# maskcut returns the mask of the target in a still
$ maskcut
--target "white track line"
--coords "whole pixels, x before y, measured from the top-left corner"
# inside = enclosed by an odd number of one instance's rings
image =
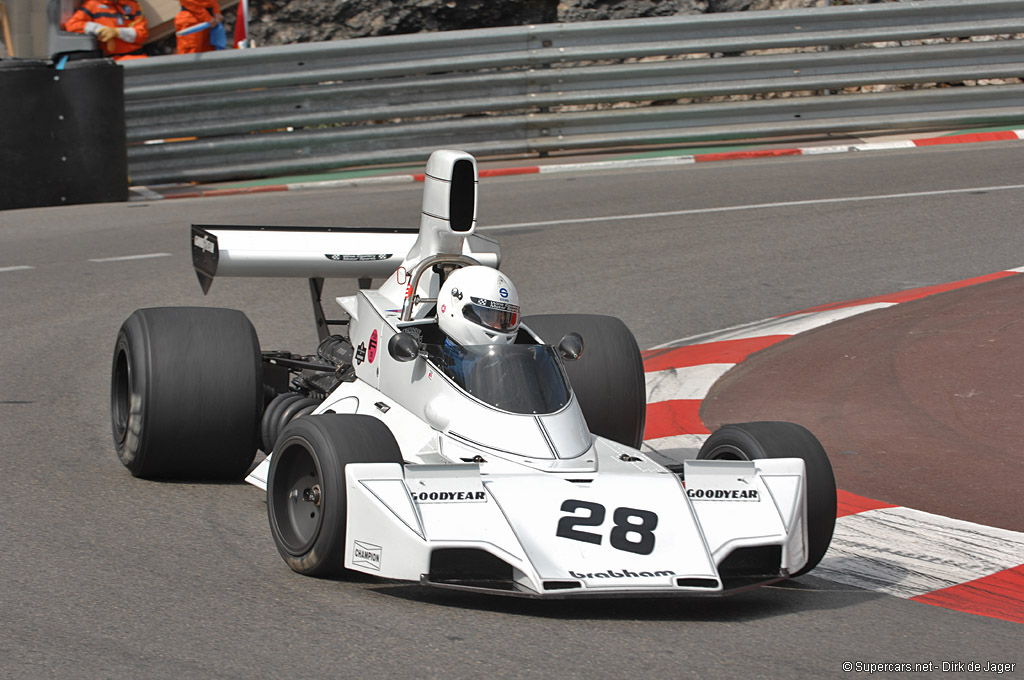
[[[573,163],[545,166],[539,166],[538,174],[549,174],[614,169],[644,168],[665,166],[694,164],[697,160],[692,156],[668,156],[662,157],[635,159],[624,159],[616,160]]]
[[[876,195],[872,196],[844,197],[729,206],[646,213],[639,213],[598,217],[576,218],[505,224],[478,227],[476,231],[484,231],[572,224],[646,219],[755,210],[759,210],[805,206],[927,197],[937,196],[967,194],[979,192],[1006,191],[1024,189],[1024,184],[1008,185]]]
[[[88,262],[99,263],[137,260],[167,257],[171,257],[171,253],[151,253],[147,254],[134,255],[89,259]]]
[[[799,313],[742,324],[724,329],[679,339],[651,347],[650,351],[698,344],[707,344],[730,340],[748,339],[772,335],[794,335],[825,325],[866,312],[893,306],[898,303],[880,302],[831,309],[817,312]]]

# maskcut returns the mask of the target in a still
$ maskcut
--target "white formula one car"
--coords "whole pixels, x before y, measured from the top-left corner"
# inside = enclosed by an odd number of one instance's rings
[[[242,312],[207,307],[139,309],[126,320],[118,334],[112,369],[112,423],[119,459],[139,478],[240,479],[265,489],[271,534],[282,557],[295,572],[339,577],[350,570],[423,584],[533,597],[694,595],[720,594],[805,573],[818,563],[830,543],[837,496],[828,457],[812,433],[790,422],[728,425],[711,435],[695,457],[666,467],[642,451],[646,385],[637,342],[622,322],[612,317],[579,315],[520,316],[515,288],[501,272],[498,244],[475,233],[477,173],[475,158],[459,151],[437,151],[427,163],[421,223],[419,230],[192,226],[193,262],[205,293],[216,276],[279,276],[308,278],[320,344],[313,356],[261,350],[254,328]],[[329,319],[320,304],[325,277],[359,278],[358,294],[337,299],[348,318]],[[273,453],[253,469],[257,448]]]

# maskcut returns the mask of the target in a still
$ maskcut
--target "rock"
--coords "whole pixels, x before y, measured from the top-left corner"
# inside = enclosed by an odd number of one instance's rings
[[[709,4],[708,0],[570,0],[557,3],[557,22],[593,21],[604,20],[667,16],[685,14],[699,14],[705,12]]]
[[[257,46],[323,41],[361,37],[548,23],[588,21],[771,9],[781,9],[846,4],[865,4],[892,0],[250,0],[249,33]],[[153,54],[174,52],[174,40],[172,36],[151,47]],[[226,17],[228,35],[233,33],[235,10],[227,10]]]
[[[258,45],[267,45],[345,39],[359,37],[546,23],[589,21],[784,8],[819,6],[835,4],[865,4],[883,0],[250,0],[250,35]],[[229,11],[229,25],[234,20]]]
[[[259,0],[251,3],[250,36],[260,45],[331,40],[359,37],[517,25],[558,22],[556,0],[416,0],[412,2],[397,0],[335,0],[328,2],[317,0]]]

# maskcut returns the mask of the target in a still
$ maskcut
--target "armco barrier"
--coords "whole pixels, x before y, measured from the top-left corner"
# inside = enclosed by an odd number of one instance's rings
[[[454,146],[479,155],[542,153],[573,149],[883,129],[1018,124],[1024,121],[1024,3],[1019,0],[927,0],[914,2],[515,27],[382,37],[137,60],[125,64],[126,111],[130,174],[134,183],[213,181],[328,170],[351,165],[423,161],[434,148]]]

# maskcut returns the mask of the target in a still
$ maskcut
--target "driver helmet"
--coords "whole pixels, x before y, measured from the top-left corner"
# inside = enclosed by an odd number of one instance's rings
[[[518,294],[513,284],[500,272],[492,268],[479,265],[471,265],[454,271],[443,284],[437,300],[438,323],[441,330],[452,340],[462,346],[473,345],[512,344],[517,334],[520,320]]]

